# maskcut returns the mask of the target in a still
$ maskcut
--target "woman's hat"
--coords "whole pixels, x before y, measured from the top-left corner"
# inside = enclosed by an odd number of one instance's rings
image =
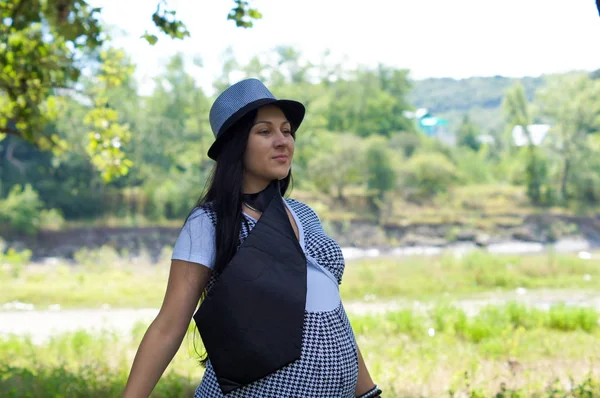
[[[274,96],[262,82],[257,79],[251,78],[236,83],[229,87],[217,97],[210,110],[209,117],[212,130],[215,137],[215,141],[208,150],[208,156],[215,161],[219,153],[228,138],[227,130],[247,113],[265,105],[272,104],[280,107],[287,118],[295,129],[299,127],[305,115],[305,108],[303,104],[297,101],[289,100],[278,100]]]

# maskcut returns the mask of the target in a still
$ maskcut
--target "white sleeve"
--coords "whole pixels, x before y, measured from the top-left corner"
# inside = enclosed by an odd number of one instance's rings
[[[182,260],[197,263],[207,267],[213,270],[215,258],[215,229],[211,220],[204,210],[200,208],[196,208],[191,214],[184,225],[176,242],[173,250],[172,259]]]

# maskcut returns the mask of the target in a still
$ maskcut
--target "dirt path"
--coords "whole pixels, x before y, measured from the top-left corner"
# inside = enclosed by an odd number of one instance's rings
[[[158,309],[90,309],[62,310],[56,306],[51,309],[43,310],[32,309],[31,306],[15,303],[8,303],[1,307],[5,309],[0,311],[0,335],[14,334],[23,336],[30,335],[34,343],[40,343],[57,334],[82,330],[92,331],[109,330],[127,336],[138,322],[149,324],[158,313]],[[523,289],[518,289],[513,292],[480,294],[468,299],[454,301],[450,303],[461,308],[468,314],[473,315],[483,307],[487,305],[498,305],[511,301],[516,301],[541,309],[547,309],[551,306],[560,303],[564,303],[568,305],[594,307],[600,311],[600,292],[565,290],[545,290],[527,291]],[[351,302],[345,303],[346,311],[351,315],[379,314],[404,308],[410,308],[426,311],[432,304],[415,301],[398,300],[384,301],[375,301]],[[13,307],[22,308],[17,310]]]

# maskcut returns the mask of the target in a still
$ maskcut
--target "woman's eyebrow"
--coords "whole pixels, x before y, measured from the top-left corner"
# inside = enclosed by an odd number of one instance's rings
[[[268,121],[258,121],[253,124],[256,125],[262,123],[272,124],[272,122]]]
[[[261,123],[272,124],[270,125],[274,124],[270,121],[266,121],[267,120],[263,121],[259,121],[255,122],[253,126]],[[287,121],[282,122],[282,125],[286,124],[290,124],[290,122],[286,120]]]

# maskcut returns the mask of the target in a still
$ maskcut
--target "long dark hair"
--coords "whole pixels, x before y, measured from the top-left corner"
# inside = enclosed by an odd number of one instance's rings
[[[245,221],[242,212],[243,176],[243,156],[247,145],[249,134],[257,114],[256,110],[247,114],[223,133],[228,135],[229,139],[217,156],[217,160],[207,181],[205,192],[198,200],[196,207],[209,206],[215,212],[216,218],[215,242],[216,248],[215,262],[212,272],[218,278],[235,254],[240,243],[241,224]],[[280,192],[283,197],[286,193],[289,187],[293,187],[292,169],[280,183]],[[206,353],[202,354],[196,352],[200,357],[200,365],[205,366],[208,359]],[[295,137],[296,126],[292,126],[292,136]],[[205,298],[205,291],[201,299]]]

